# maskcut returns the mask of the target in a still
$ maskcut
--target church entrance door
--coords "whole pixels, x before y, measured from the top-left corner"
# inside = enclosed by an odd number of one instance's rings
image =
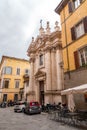
[[[41,105],[44,104],[44,81],[39,81],[39,85],[40,95],[40,103]]]

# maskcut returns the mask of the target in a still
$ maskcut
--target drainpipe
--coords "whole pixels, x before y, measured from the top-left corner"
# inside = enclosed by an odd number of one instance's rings
[[[66,48],[67,58],[68,68],[67,73],[68,71],[69,80],[71,78],[70,71],[69,56],[69,54],[67,41],[67,36],[66,25],[66,21],[64,22],[65,32],[65,36]],[[65,9],[64,9],[63,13],[64,17],[64,21],[65,19]]]

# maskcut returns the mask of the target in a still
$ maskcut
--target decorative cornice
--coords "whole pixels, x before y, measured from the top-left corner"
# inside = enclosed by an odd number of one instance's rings
[[[50,94],[55,95],[61,95],[61,91],[57,90],[51,90],[47,91],[43,94],[48,95],[52,95]]]
[[[29,55],[31,59],[31,53],[36,54],[38,51],[39,53],[39,51],[42,47],[43,51],[47,51],[52,49],[54,46],[54,48],[61,45],[61,31],[57,29],[55,29],[55,31],[50,33],[49,35],[45,33],[46,34],[37,36],[36,40],[34,40],[34,37],[29,47],[27,53],[28,51],[28,57]],[[57,21],[56,24],[56,28],[58,28],[59,27]],[[48,27],[49,29],[49,26]],[[42,53],[42,50],[41,51]]]
[[[42,76],[46,76],[46,73],[40,70],[38,70],[35,74],[35,78],[42,77]]]
[[[60,14],[60,13],[64,7],[65,7],[69,0],[62,0],[58,5],[55,10],[56,13]]]
[[[1,66],[4,60],[7,59],[16,60],[26,62],[30,62],[28,60],[24,59],[17,58],[15,57],[7,56],[3,55],[1,61],[0,66]]]

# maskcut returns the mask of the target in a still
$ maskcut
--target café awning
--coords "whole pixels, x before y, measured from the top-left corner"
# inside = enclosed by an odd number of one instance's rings
[[[85,84],[75,87],[71,88],[61,91],[61,95],[64,95],[77,93],[83,93],[87,92],[87,84]]]

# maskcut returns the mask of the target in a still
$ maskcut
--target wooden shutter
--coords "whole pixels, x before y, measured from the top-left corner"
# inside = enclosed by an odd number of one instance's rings
[[[77,70],[80,66],[79,62],[79,58],[78,51],[75,51],[74,54],[75,66]]]
[[[87,33],[87,15],[83,20],[85,33]]]
[[[71,34],[72,40],[76,40],[75,28],[76,27],[72,27],[71,30]]]
[[[69,13],[73,12],[73,4],[70,0],[68,3]]]

